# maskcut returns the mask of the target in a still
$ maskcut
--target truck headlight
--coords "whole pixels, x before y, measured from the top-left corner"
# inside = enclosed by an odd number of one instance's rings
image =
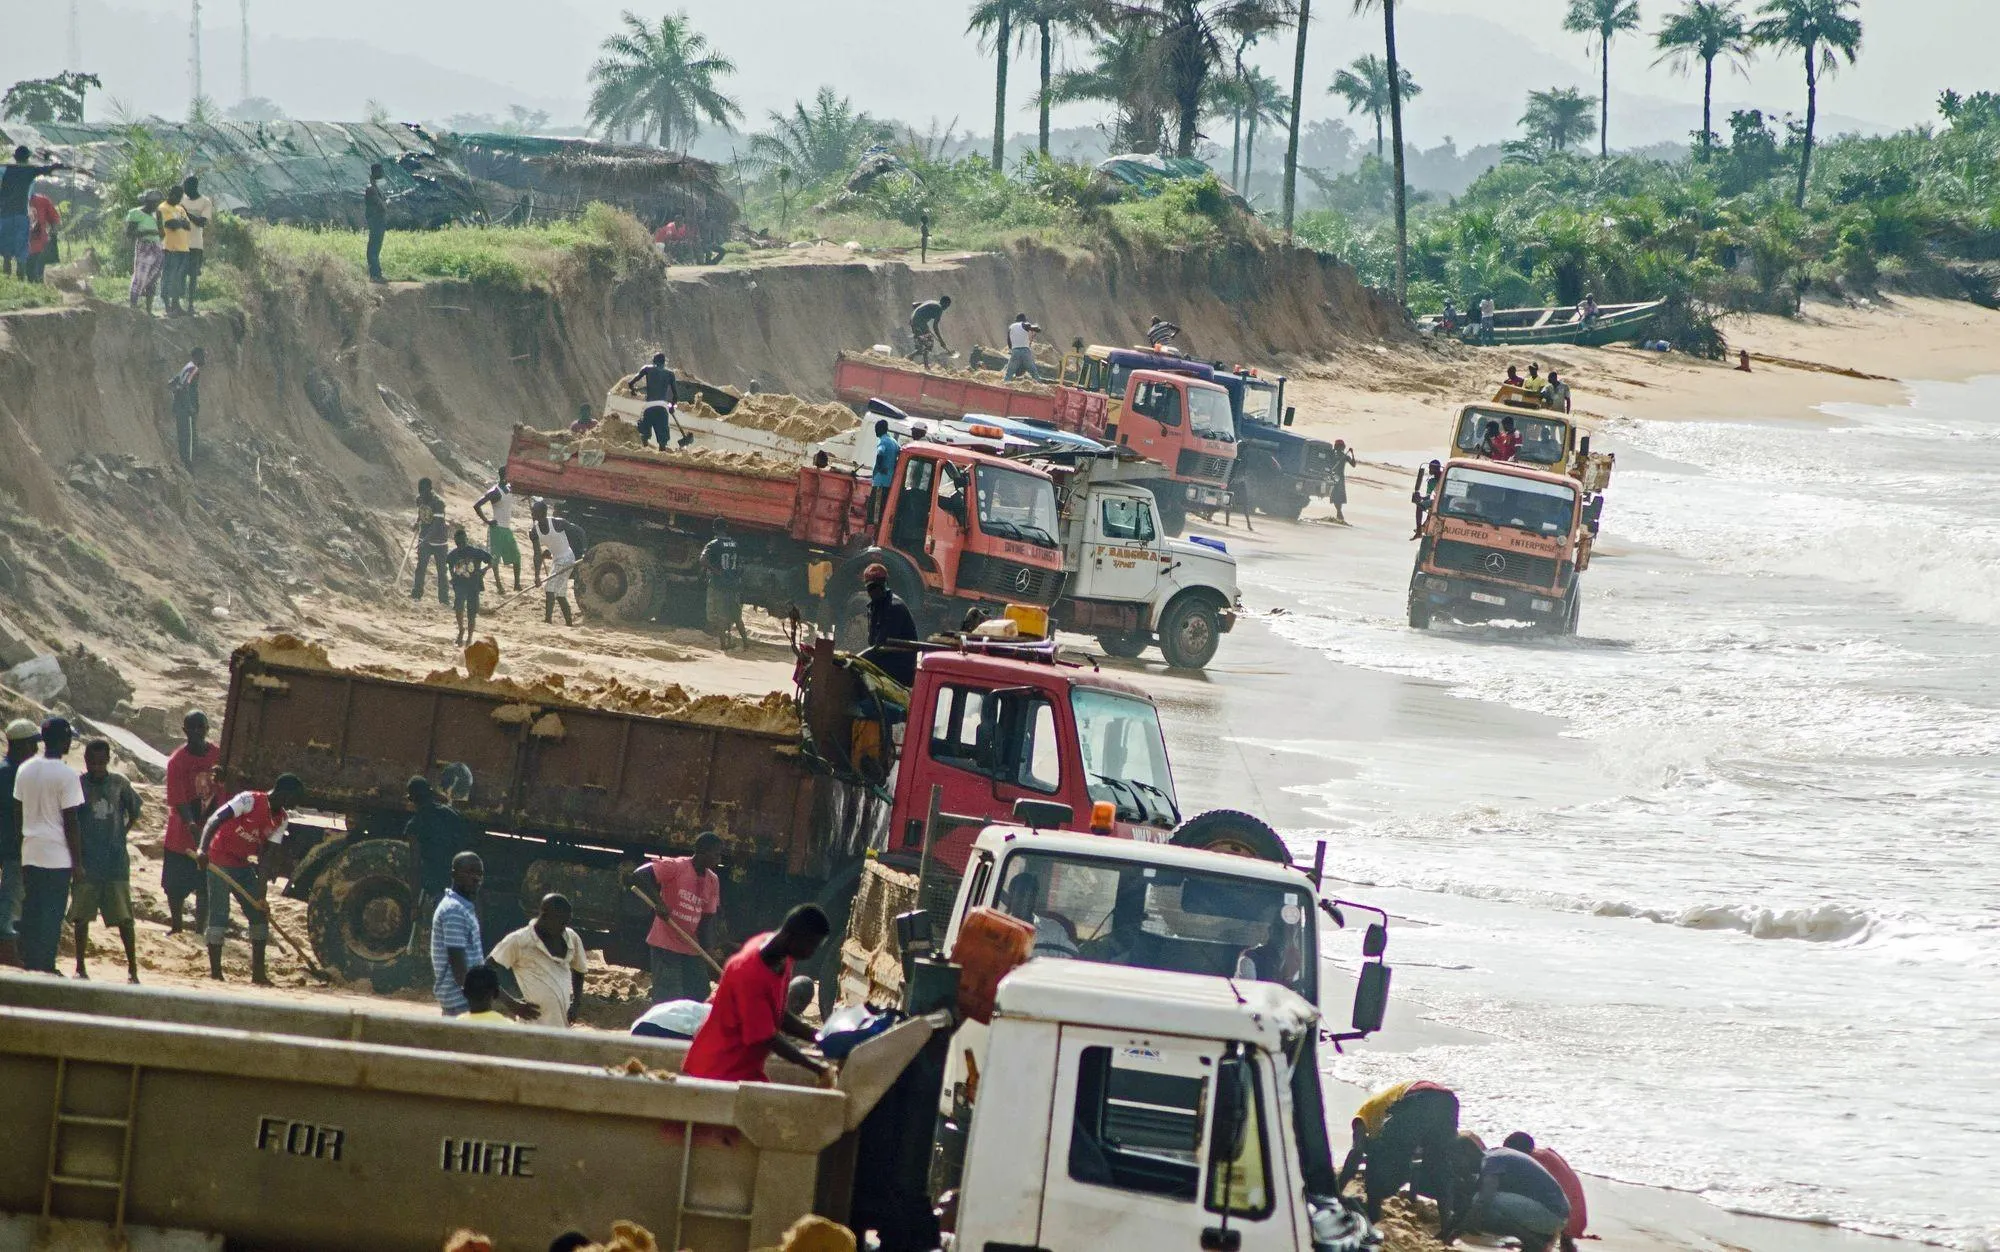
[[[1548,611],[1554,608],[1553,602],[1545,599],[1531,599],[1530,603],[1532,608],[1537,611]]]
[[[1425,574],[1420,576],[1419,585],[1427,590],[1436,591],[1446,591],[1449,585],[1446,579],[1437,576]]]

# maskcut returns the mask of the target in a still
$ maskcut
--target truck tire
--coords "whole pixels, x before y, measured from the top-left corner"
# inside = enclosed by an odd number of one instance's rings
[[[1213,602],[1202,596],[1185,594],[1169,604],[1161,619],[1158,635],[1160,649],[1170,667],[1186,669],[1202,669],[1211,661],[1219,647],[1221,631],[1220,613]]]
[[[1410,594],[1408,602],[1408,621],[1411,628],[1419,630],[1428,630],[1432,624],[1433,616],[1430,607],[1420,600],[1413,589]]]
[[[1170,841],[1174,846],[1205,849],[1288,865],[1291,861],[1290,853],[1273,828],[1259,818],[1234,810],[1218,809],[1203,813],[1183,823],[1174,833]]]
[[[1581,596],[1579,586],[1573,584],[1566,608],[1566,612],[1559,633],[1568,636],[1573,636],[1577,634],[1580,622]]]
[[[652,556],[636,546],[616,541],[600,543],[590,548],[578,566],[574,580],[578,605],[586,615],[604,620],[629,622],[644,621],[652,617],[660,585],[659,568]]]
[[[376,993],[389,993],[420,983],[428,972],[427,928],[416,901],[416,866],[413,848],[400,840],[375,838],[346,843],[333,855],[313,883],[308,905],[308,933],[319,962],[352,981],[368,980]]]
[[[1297,522],[1306,506],[1310,502],[1311,496],[1287,485],[1273,487],[1269,494],[1260,495],[1259,511],[1281,520]]]
[[[1123,659],[1133,659],[1139,657],[1152,641],[1149,635],[1142,631],[1125,632],[1105,632],[1096,636],[1098,643],[1107,655]]]

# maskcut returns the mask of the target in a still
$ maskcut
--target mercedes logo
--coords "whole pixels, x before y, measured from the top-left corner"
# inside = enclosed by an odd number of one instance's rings
[[[1032,580],[1032,572],[1026,568],[1021,568],[1015,576],[1014,583],[1017,591],[1024,592],[1029,590]]]
[[[1497,552],[1493,552],[1485,557],[1483,564],[1488,571],[1495,574],[1504,574],[1507,569],[1507,560],[1504,554]]]

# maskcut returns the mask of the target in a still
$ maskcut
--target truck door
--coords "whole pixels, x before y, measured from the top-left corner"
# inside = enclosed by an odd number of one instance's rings
[[[1151,494],[1115,495],[1091,499],[1077,595],[1092,599],[1144,603],[1154,596],[1160,573],[1159,544]]]
[[[1223,1246],[1222,1229],[1240,1232],[1242,1252],[1279,1252],[1292,1246],[1290,1198],[1281,1196],[1284,1163],[1274,1133],[1269,1076],[1255,1058],[1229,1058],[1219,1041],[1133,1035],[1066,1025],[1061,1031],[1038,1243],[1043,1248],[1121,1247],[1189,1250]],[[1218,1084],[1230,1081],[1249,1100],[1237,1151],[1223,1152],[1215,1134]]]
[[[1140,380],[1133,384],[1120,430],[1119,442],[1172,469],[1180,443],[1179,432],[1183,422],[1183,398],[1179,386],[1163,379]]]
[[[941,810],[1008,821],[1015,799],[1028,798],[1070,803],[1080,818],[1088,818],[1089,802],[1083,780],[1075,775],[1074,750],[1065,751],[1066,722],[1049,693],[1021,688],[996,690],[947,681],[938,684],[928,737],[920,754],[910,752],[908,740],[897,792],[914,800],[892,838],[899,851],[915,851],[921,845],[923,816],[931,785],[942,786]],[[967,827],[948,833],[932,854],[954,872],[961,871],[977,829]]]
[[[919,567],[933,572],[937,566],[927,550],[936,487],[937,461],[931,457],[906,455],[901,468],[901,480],[890,527],[889,546],[911,558]]]

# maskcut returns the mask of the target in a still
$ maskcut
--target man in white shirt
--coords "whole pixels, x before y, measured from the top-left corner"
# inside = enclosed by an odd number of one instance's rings
[[[1015,319],[1006,329],[1009,348],[1009,360],[1003,376],[1003,382],[1025,374],[1038,384],[1042,381],[1032,349],[1033,338],[1042,328],[1028,322],[1025,313],[1017,313]]]
[[[86,800],[79,773],[62,759],[72,745],[73,732],[67,719],[51,716],[41,727],[42,755],[21,763],[16,770],[12,798],[21,805],[24,896],[18,931],[21,956],[26,969],[55,974],[63,919],[68,907],[71,878],[83,855],[79,814]]]
[[[579,1007],[588,965],[587,954],[580,936],[570,926],[574,910],[564,895],[552,893],[544,897],[534,923],[507,934],[487,956],[488,963],[512,971],[523,999],[541,1009],[536,1021],[545,1024],[573,1024]]]

